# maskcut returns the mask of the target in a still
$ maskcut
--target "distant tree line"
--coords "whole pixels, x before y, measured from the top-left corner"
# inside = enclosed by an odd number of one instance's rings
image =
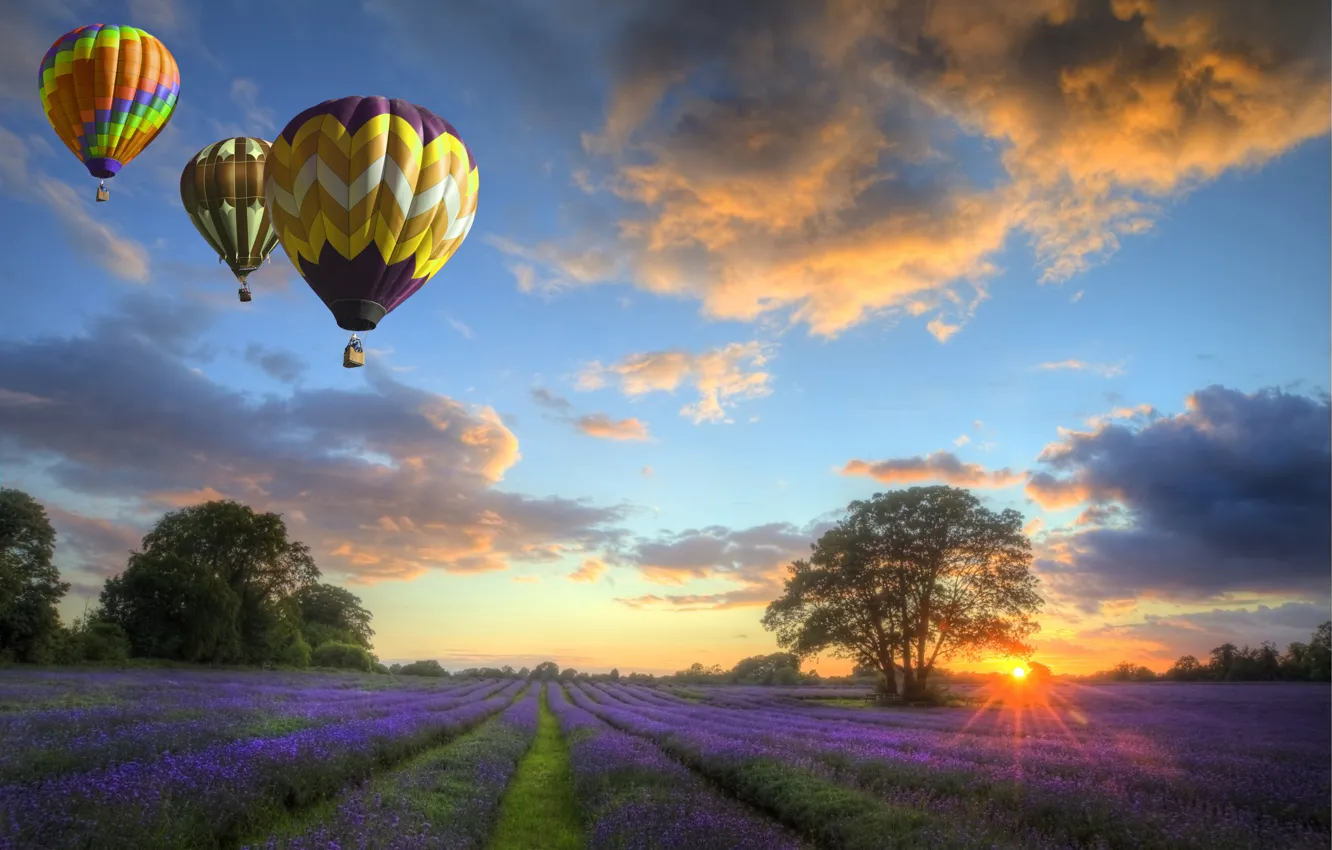
[[[1158,673],[1147,667],[1129,662],[1122,662],[1109,669],[1081,678],[1087,681],[1201,681],[1224,682],[1253,681],[1332,681],[1332,621],[1326,621],[1315,629],[1307,643],[1291,642],[1283,652],[1271,641],[1266,641],[1256,647],[1240,647],[1228,642],[1212,649],[1205,662],[1192,655],[1181,656],[1168,671]]]
[[[26,492],[5,488],[0,489],[0,661],[48,664],[117,663],[133,658],[195,663],[296,667],[316,666],[387,672],[372,654],[371,614],[357,596],[342,588],[324,583],[307,545],[290,539],[282,517],[227,500],[211,501],[165,514],[130,555],[124,570],[106,580],[96,606],[65,627],[56,608],[69,589],[52,563],[57,536],[42,505]]]

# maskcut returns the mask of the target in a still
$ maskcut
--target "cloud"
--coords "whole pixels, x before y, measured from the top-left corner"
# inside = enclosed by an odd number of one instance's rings
[[[762,370],[771,356],[771,346],[756,342],[734,343],[698,354],[677,350],[633,354],[607,366],[597,362],[589,363],[578,376],[578,390],[589,391],[604,387],[608,381],[617,381],[622,394],[633,397],[655,392],[673,393],[682,386],[689,385],[698,393],[698,400],[681,408],[680,413],[698,424],[705,422],[731,422],[725,410],[734,407],[737,400],[758,398],[771,394],[770,374]]]
[[[954,445],[961,447],[971,442],[970,436],[963,434],[953,440]]]
[[[653,467],[649,465],[642,467],[641,474],[647,477],[653,476],[654,472]]]
[[[717,579],[739,585],[736,589],[710,593],[652,594],[616,599],[630,608],[662,608],[674,610],[711,610],[762,606],[780,595],[785,566],[795,559],[807,556],[812,542],[832,525],[826,521],[801,528],[789,523],[778,522],[742,529],[715,526],[640,540],[619,555],[622,560],[636,567],[643,577],[657,584],[681,586],[697,580]]]
[[[273,349],[251,342],[246,348],[244,356],[247,361],[258,366],[273,379],[283,383],[297,383],[309,367],[295,353],[282,349]]]
[[[963,0],[871,4],[841,0],[745,1],[583,2],[610,39],[605,54],[614,81],[599,129],[583,138],[590,161],[576,188],[613,226],[569,222],[566,232],[538,243],[511,237],[494,243],[512,254],[522,289],[625,281],[648,292],[697,299],[707,317],[751,321],[778,313],[824,337],[880,315],[919,317],[940,342],[959,332],[986,296],[985,281],[996,272],[993,259],[1017,234],[1033,242],[1043,280],[1060,281],[1117,249],[1122,238],[1145,231],[1171,199],[1234,168],[1256,167],[1328,131],[1329,33],[1327,4],[1306,3],[1276,17],[1247,0],[1106,0],[985,3]]]
[[[857,459],[849,460],[840,472],[844,475],[857,475],[871,477],[883,483],[892,484],[938,481],[958,486],[1000,488],[1012,486],[1024,481],[1024,473],[1005,469],[991,471],[979,464],[963,462],[951,452],[940,450],[928,455],[869,462]]]
[[[594,558],[585,559],[578,569],[566,576],[570,581],[588,583],[594,583],[607,571],[608,567],[603,561]]]
[[[54,214],[69,245],[79,253],[96,263],[113,276],[135,283],[147,283],[150,277],[150,262],[147,247],[90,216],[88,197],[77,193],[67,184],[30,167],[28,146],[15,134],[0,125],[0,186],[6,193],[44,205]]]
[[[450,326],[466,339],[473,339],[474,335],[473,330],[466,323],[450,316],[447,320]]]
[[[1188,396],[1185,412],[1174,416],[1097,417],[1091,431],[1062,431],[1060,440],[1046,447],[1027,485],[1027,494],[1048,510],[1087,505],[1076,526],[1052,535],[1039,566],[1056,589],[1094,608],[1094,602],[1148,595],[1166,599],[1199,600],[1236,592],[1324,595],[1328,592],[1332,517],[1330,401],[1269,389],[1251,394],[1212,385]]]
[[[71,563],[76,570],[104,578],[123,570],[129,553],[140,548],[141,541],[148,529],[140,525],[88,516],[70,511],[56,504],[48,503],[44,506],[57,533],[57,552],[60,560]]]
[[[1041,363],[1036,368],[1044,371],[1067,370],[1090,372],[1108,378],[1116,377],[1124,375],[1125,371],[1122,364],[1097,364],[1075,359],[1068,359],[1062,361]]]
[[[286,397],[256,400],[210,380],[191,367],[200,330],[213,318],[207,311],[173,302],[138,303],[102,318],[79,336],[0,341],[0,390],[49,402],[8,407],[0,421],[0,458],[8,479],[17,483],[38,471],[58,487],[93,498],[116,498],[132,512],[149,513],[218,494],[285,515],[293,536],[310,544],[324,569],[358,583],[410,579],[432,569],[458,573],[482,572],[545,559],[552,545],[571,552],[594,552],[613,545],[624,534],[615,527],[624,511],[569,498],[528,496],[496,487],[520,456],[518,441],[496,413],[400,383],[372,359],[365,371],[366,390],[295,389]]]
[[[572,404],[566,399],[556,395],[544,388],[537,387],[532,389],[531,393],[535,401],[540,405],[563,413],[567,413],[572,410]]]
[[[245,127],[251,131],[241,135],[253,135],[260,134],[265,138],[271,138],[277,135],[278,129],[274,111],[259,104],[257,84],[252,80],[245,78],[234,78],[230,88],[230,99],[242,112]]]
[[[540,575],[531,574],[533,575],[521,575],[512,577],[511,581],[515,583],[526,584],[531,584],[540,583],[542,579]]]
[[[647,424],[636,418],[613,419],[606,413],[595,413],[579,416],[573,415],[573,406],[568,400],[555,394],[544,388],[537,387],[532,390],[532,395],[537,404],[557,412],[559,419],[570,423],[581,433],[595,438],[616,441],[645,441],[650,439]]]
[[[595,413],[576,418],[575,424],[579,431],[588,436],[600,439],[616,441],[645,441],[650,439],[646,424],[635,418],[614,420],[604,413]]]

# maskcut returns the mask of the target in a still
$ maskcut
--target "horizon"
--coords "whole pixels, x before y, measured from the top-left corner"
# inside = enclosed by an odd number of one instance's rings
[[[917,485],[950,484],[1025,517],[1046,604],[1032,657],[1059,675],[1087,675],[1125,660],[1159,670],[1218,645],[1301,642],[1332,613],[1332,405],[1330,60],[1304,28],[1256,27],[1240,13],[1121,17],[1087,4],[1064,14],[955,8],[927,20],[928,36],[907,50],[904,21],[695,4],[667,16],[648,4],[573,3],[598,14],[590,26],[531,3],[493,10],[415,0],[325,3],[319,43],[299,42],[309,0],[274,9],[261,29],[234,8],[129,2],[6,9],[0,82],[0,215],[13,243],[3,269],[11,328],[0,346],[0,486],[24,489],[44,504],[58,533],[55,562],[74,587],[59,606],[66,623],[79,614],[163,512],[219,497],[282,514],[292,538],[309,544],[326,580],[352,590],[374,615],[375,651],[385,664],[435,658],[448,669],[555,662],[584,672],[665,673],[779,651],[759,622],[785,571],[854,499]],[[342,369],[345,336],[282,251],[250,278],[254,302],[237,304],[233,278],[190,223],[178,191],[181,168],[195,152],[225,136],[275,137],[303,109],[351,93],[405,98],[445,118],[476,155],[481,181],[475,227],[446,267],[366,338],[366,368]],[[164,41],[181,67],[181,98],[166,130],[110,182],[110,203],[94,204],[95,181],[58,141],[40,108],[36,72],[52,40],[98,17],[141,27]],[[941,661],[956,673],[1012,670],[1010,657]],[[802,668],[845,676],[852,662],[823,655]],[[448,67],[438,68],[438,32],[450,33]]]

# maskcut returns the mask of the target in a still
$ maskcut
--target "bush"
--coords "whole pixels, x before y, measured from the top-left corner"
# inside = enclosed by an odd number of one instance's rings
[[[350,644],[335,642],[327,642],[316,648],[310,655],[310,661],[314,666],[353,670],[368,672],[373,668],[374,660],[364,648]]]
[[[446,677],[450,674],[440,666],[437,660],[419,660],[403,666],[397,672],[402,675],[408,675],[432,677]]]
[[[129,639],[119,624],[103,621],[93,621],[78,633],[71,636],[73,641],[77,642],[79,654],[85,662],[119,664],[128,660],[130,648]]]
[[[287,645],[278,652],[275,658],[276,664],[287,667],[306,668],[310,666],[312,655],[311,649],[299,632]]]

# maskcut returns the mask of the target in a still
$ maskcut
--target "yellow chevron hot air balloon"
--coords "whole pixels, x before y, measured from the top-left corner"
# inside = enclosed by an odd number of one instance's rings
[[[426,283],[452,257],[471,229],[477,207],[478,173],[472,154],[450,124],[428,110],[402,100],[379,97],[348,97],[319,104],[293,117],[273,144],[265,165],[265,202],[284,251],[311,288],[330,309],[340,328],[367,332]],[[360,343],[354,334],[344,354],[344,366],[363,365]]]

